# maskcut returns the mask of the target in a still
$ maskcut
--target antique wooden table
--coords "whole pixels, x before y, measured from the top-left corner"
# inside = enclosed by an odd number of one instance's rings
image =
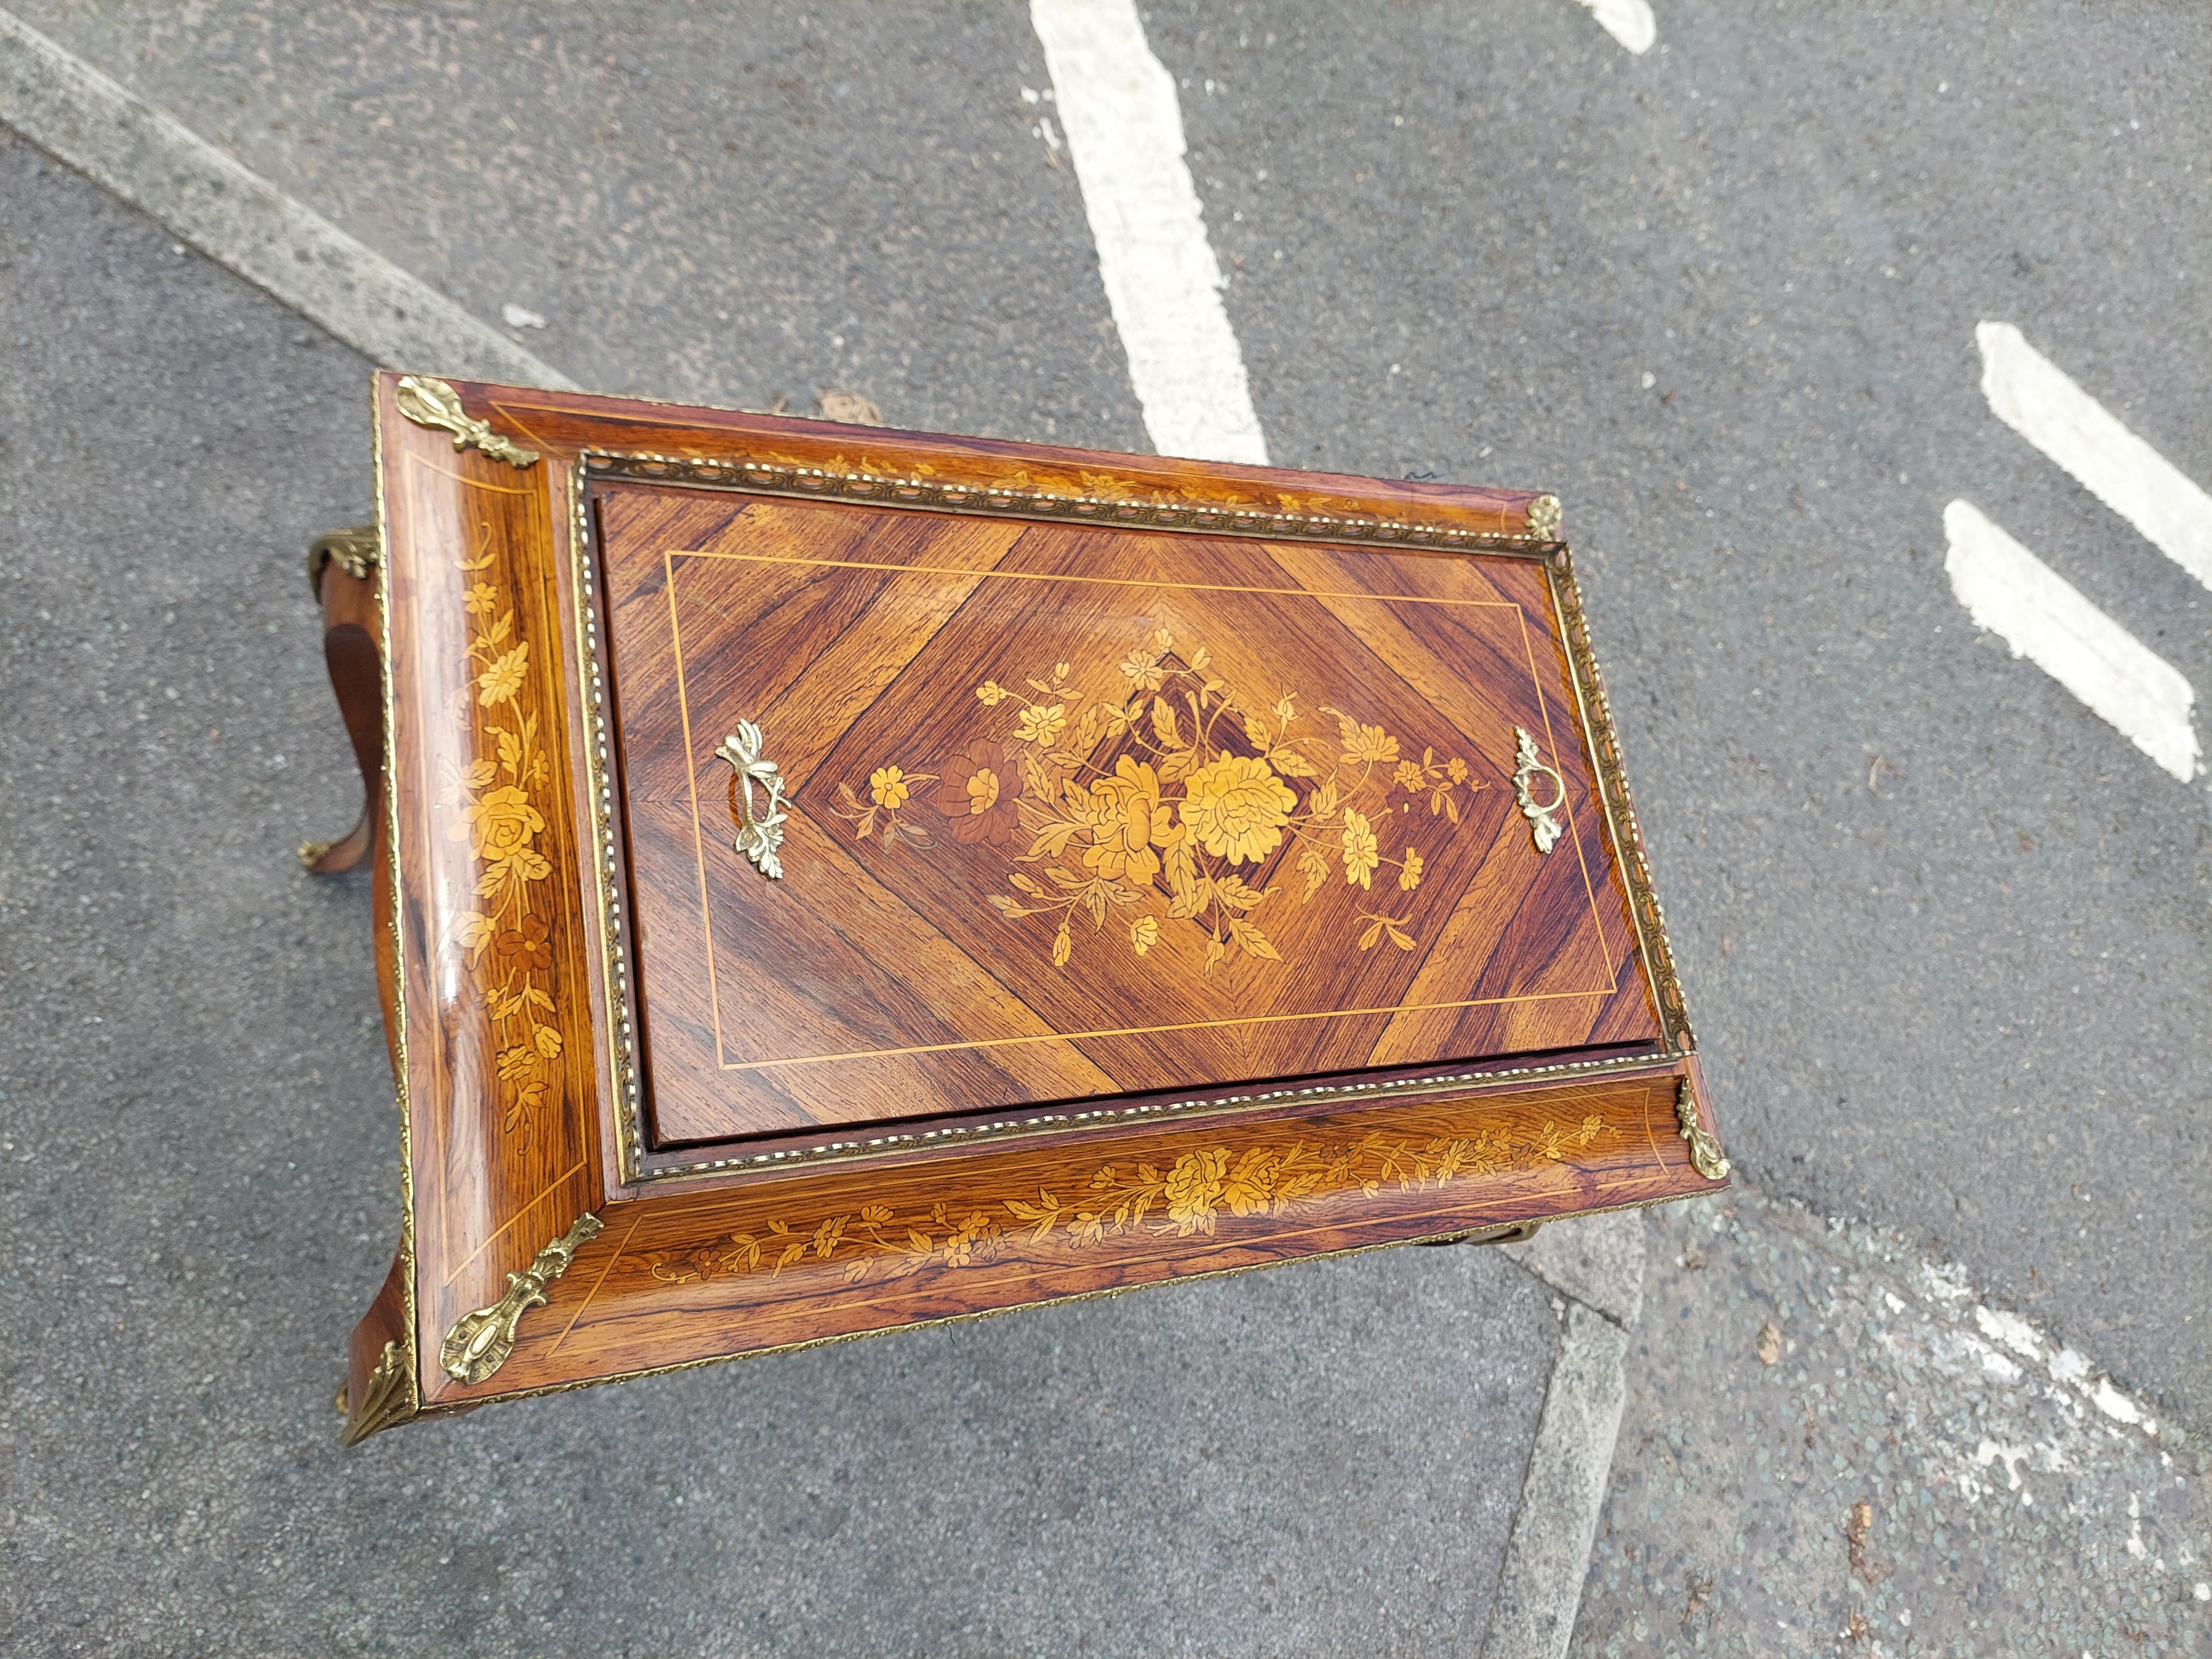
[[[377,960],[400,1110],[401,1243],[385,1286],[355,1334],[343,1403],[349,1441],[421,1413],[1008,1308],[1395,1243],[1489,1237],[1553,1217],[1708,1191],[1726,1175],[1552,497],[1036,447],[381,374],[374,381],[379,525],[319,542],[313,558],[334,683],[369,786],[364,820],[343,842],[301,849],[312,868],[374,867]]]

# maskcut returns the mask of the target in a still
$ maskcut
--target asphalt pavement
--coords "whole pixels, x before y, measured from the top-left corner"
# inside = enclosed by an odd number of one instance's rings
[[[2199,8],[1658,8],[1658,44],[1633,56],[1567,0],[1336,8],[1155,4],[1144,14],[1152,49],[1178,85],[1190,167],[1273,459],[1290,465],[1419,474],[1556,490],[1585,590],[1717,1107],[1740,1170],[1754,1188],[1865,1219],[1907,1256],[1958,1264],[1980,1306],[2018,1314],[2181,1431],[2184,1477],[2212,1428],[2212,825],[2202,782],[2175,781],[2033,665],[1977,630],[1944,576],[1946,502],[1967,496],[2197,687],[2212,687],[2203,588],[1991,414],[1974,329],[2012,324],[2179,468],[2212,483],[2205,250],[2211,20]],[[805,412],[824,392],[858,392],[892,423],[1109,447],[1146,447],[1041,51],[1020,6],[806,9],[16,5],[24,18],[488,320],[517,306],[516,337],[580,384]],[[100,635],[177,556],[163,522],[238,523],[270,572],[365,505],[361,366],[325,341],[283,350],[279,411],[218,380],[225,420],[264,460],[309,446],[320,492],[237,473],[218,488],[185,430],[221,448],[219,424],[166,428],[148,382],[181,405],[188,358],[143,344],[9,386],[10,489],[33,462],[108,482],[51,497],[47,543],[114,578],[70,629],[30,630],[12,593],[18,663],[103,661]],[[288,598],[281,663],[198,645],[243,701],[304,699],[262,751],[200,751],[167,788],[204,790],[231,817],[194,844],[283,847],[347,813],[336,729]],[[285,979],[319,1029],[369,1006],[358,927],[323,891],[270,902],[242,870],[223,925],[307,939]],[[131,1065],[204,1065],[205,1098],[278,1091],[204,972]],[[34,841],[149,815],[145,764],[51,788]],[[123,1034],[76,1012],[100,976],[56,945],[34,1042],[42,1068]],[[342,1231],[375,1231],[375,1134],[362,1127],[301,1182],[301,1205],[358,1191]],[[96,191],[80,206],[38,206],[58,262],[125,234]],[[384,1087],[372,1031],[348,1059],[258,1040],[373,1101]],[[125,1156],[130,1110],[112,1105],[70,1130],[78,1174]],[[1723,1388],[1652,1347],[1647,1385],[1682,1410]],[[100,286],[101,304],[146,306],[184,277],[149,263]],[[1604,1536],[1582,1640],[1622,1640]],[[10,258],[34,203],[58,203],[64,182],[10,183],[1,213]],[[266,1163],[294,1157],[264,1108],[228,1107]],[[1650,1642],[1689,1645],[1732,1605],[1717,1591]],[[212,862],[133,902],[189,916]],[[140,421],[128,473],[100,442],[96,410]],[[1657,1480],[1656,1443],[1624,1429],[1619,1475]],[[129,325],[196,339],[201,299]],[[11,868],[10,904],[84,896]],[[1708,1364],[1756,1364],[1755,1333],[1729,1327]],[[253,628],[278,624],[276,599],[239,579]],[[2004,1548],[2070,1549],[2059,1533],[2003,1534]]]

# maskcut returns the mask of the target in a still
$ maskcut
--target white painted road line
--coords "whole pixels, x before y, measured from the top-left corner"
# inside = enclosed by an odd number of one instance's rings
[[[160,222],[170,231],[378,363],[398,368],[561,389],[574,384],[502,334],[282,192],[230,157],[7,12],[0,9],[0,121]]]
[[[2073,477],[2200,582],[2212,588],[2212,498],[2027,343],[2019,329],[2008,323],[1984,321],[1975,334],[1984,360],[1983,390],[1993,413]]]
[[[1639,55],[1649,50],[1656,40],[1656,19],[1647,0],[1578,0],[1611,35],[1630,52]]]
[[[2045,671],[2174,776],[2186,783],[2203,768],[2191,720],[2193,690],[2184,676],[2111,618],[1969,502],[1954,499],[1945,510],[1944,523],[1949,544],[1944,565],[1956,596],[1977,624],[2003,637],[2015,657],[2024,656]]]
[[[1268,458],[1240,349],[1220,298],[1224,281],[1206,234],[1188,165],[1174,79],[1150,50],[1133,0],[1031,0],[1031,21],[1043,48],[1099,261],[1103,281],[1150,438],[1161,454],[1264,465]]]

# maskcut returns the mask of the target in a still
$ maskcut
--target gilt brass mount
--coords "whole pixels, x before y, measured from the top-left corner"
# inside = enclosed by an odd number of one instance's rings
[[[577,1250],[604,1231],[598,1217],[587,1212],[578,1219],[567,1234],[542,1248],[526,1271],[508,1275],[508,1292],[497,1303],[463,1316],[449,1331],[441,1348],[441,1366],[450,1377],[471,1384],[483,1383],[503,1364],[514,1347],[520,1319],[526,1310],[547,1304],[546,1286],[565,1273]]]
[[[779,852],[784,838],[783,784],[776,763],[764,757],[762,729],[755,723],[740,721],[736,732],[726,737],[714,754],[732,766],[735,776],[731,805],[740,828],[732,847],[769,879],[781,879],[782,872]],[[754,794],[756,784],[765,792],[765,804],[756,811]]]
[[[377,525],[372,523],[326,533],[313,542],[307,561],[307,574],[314,597],[320,600],[325,572],[334,562],[348,575],[357,580],[366,579],[374,571],[381,557],[381,538]]]
[[[493,431],[488,422],[468,416],[453,386],[440,379],[407,374],[398,382],[394,396],[398,410],[415,424],[447,430],[453,434],[453,447],[458,451],[473,446],[492,459],[505,460],[520,470],[535,464],[539,453],[516,444]]]
[[[1516,726],[1517,763],[1513,780],[1516,800],[1522,815],[1529,821],[1534,843],[1540,854],[1548,854],[1556,844],[1562,828],[1553,815],[1563,805],[1567,788],[1559,773],[1542,763],[1534,740],[1529,731]],[[1557,789],[1553,801],[1545,805],[1536,802],[1532,785],[1538,775],[1549,776]]]
[[[1684,1076],[1679,1081],[1676,1107],[1680,1138],[1689,1144],[1692,1163],[1699,1174],[1711,1182],[1726,1180],[1732,1168],[1717,1139],[1701,1122],[1696,1091],[1688,1076]]]
[[[349,1414],[349,1421],[341,1435],[341,1445],[353,1446],[383,1428],[413,1416],[417,1407],[411,1391],[406,1358],[397,1341],[386,1340],[378,1363],[367,1377],[359,1413],[351,1415],[346,1388],[341,1387],[337,1403],[340,1414]]]

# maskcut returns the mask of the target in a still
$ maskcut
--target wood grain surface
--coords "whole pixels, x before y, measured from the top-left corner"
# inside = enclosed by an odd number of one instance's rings
[[[1600,829],[1542,566],[1522,557],[1304,546],[615,484],[593,492],[606,584],[653,1122],[661,1146],[721,1142],[781,1129],[854,1126],[1048,1101],[1656,1038],[1625,900]],[[781,881],[765,878],[735,849],[734,773],[714,751],[740,720],[759,723],[792,793]],[[1547,857],[1515,803],[1516,727],[1567,780],[1563,838]]]

